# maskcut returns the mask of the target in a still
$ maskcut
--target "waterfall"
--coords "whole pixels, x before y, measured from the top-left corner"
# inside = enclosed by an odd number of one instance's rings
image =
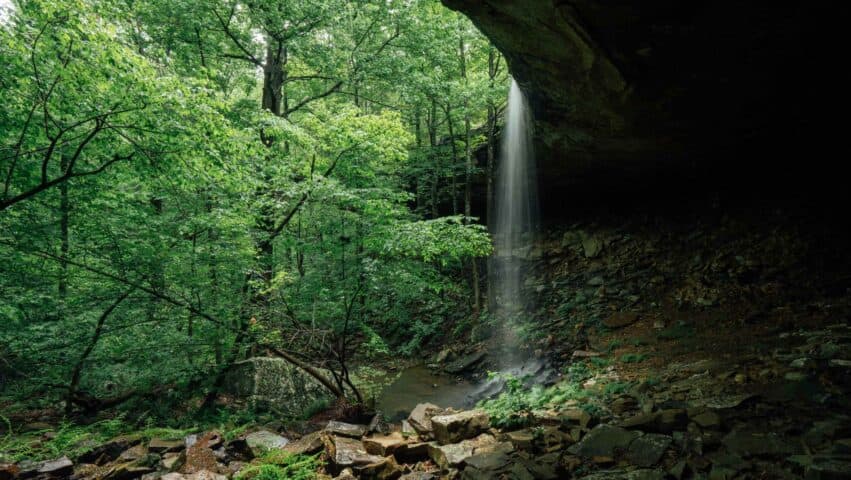
[[[538,210],[535,165],[532,141],[532,124],[527,101],[517,82],[512,80],[509,96],[505,127],[502,133],[502,141],[498,162],[494,199],[495,220],[492,224],[495,252],[491,260],[491,304],[502,324],[522,314],[526,303],[522,293],[525,275],[524,262],[532,248]]]

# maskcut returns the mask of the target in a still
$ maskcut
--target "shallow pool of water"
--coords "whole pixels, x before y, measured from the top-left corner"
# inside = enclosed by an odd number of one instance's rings
[[[499,376],[475,382],[444,374],[420,365],[407,368],[390,384],[383,389],[376,399],[376,407],[394,422],[406,418],[417,404],[428,402],[445,408],[466,409],[473,407],[478,401],[498,394],[504,386],[504,379]],[[512,368],[506,368],[500,371],[525,379],[529,385],[545,383],[553,372],[545,368],[542,361],[528,358],[526,361]]]
[[[437,373],[424,366],[415,366],[406,369],[389,385],[384,388],[378,398],[376,404],[376,408],[395,421],[405,418],[417,404],[427,402],[433,403],[441,407],[452,407],[458,409],[471,407],[477,399],[476,394],[482,386],[465,380],[459,381],[453,377]]]

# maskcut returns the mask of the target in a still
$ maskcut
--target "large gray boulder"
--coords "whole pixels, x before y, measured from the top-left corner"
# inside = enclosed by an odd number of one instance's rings
[[[569,452],[584,457],[613,457],[619,452],[625,452],[633,441],[641,435],[640,433],[613,426],[602,424],[593,429],[578,443],[568,449]]]
[[[488,429],[489,425],[489,418],[486,412],[479,410],[471,410],[445,415],[437,415],[431,418],[432,429],[435,438],[440,444],[455,443],[467,439],[472,438]]]
[[[384,458],[380,456],[374,455],[368,453],[360,440],[345,437],[341,437],[328,435],[324,438],[326,452],[327,452],[330,460],[338,470],[348,467],[363,466],[382,462]]]
[[[267,451],[280,448],[285,446],[289,443],[288,439],[275,433],[265,430],[261,430],[259,431],[253,432],[245,436],[245,440],[248,447],[256,458]]]
[[[430,438],[432,434],[432,425],[431,421],[432,417],[442,414],[444,410],[436,405],[429,403],[420,403],[411,412],[407,420],[408,422],[419,435],[425,438]]]
[[[273,410],[286,416],[299,416],[312,405],[327,398],[328,394],[325,388],[311,376],[282,359],[269,357],[255,357],[234,364],[225,375],[224,392],[245,400],[256,410]]]

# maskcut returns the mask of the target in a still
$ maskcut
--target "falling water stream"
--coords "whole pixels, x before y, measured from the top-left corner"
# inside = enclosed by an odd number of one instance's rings
[[[495,221],[492,226],[495,246],[495,253],[491,260],[491,305],[505,332],[499,332],[511,339],[512,333],[508,323],[522,313],[526,304],[522,294],[525,274],[524,261],[532,247],[538,212],[535,165],[532,138],[532,122],[526,98],[516,81],[512,80],[497,172],[494,200]]]
[[[534,156],[532,141],[532,120],[526,99],[517,82],[512,80],[497,169],[492,229],[495,251],[490,260],[491,308],[499,327],[493,332],[498,338],[502,351],[492,356],[500,371],[518,376],[536,375],[539,382],[549,373],[540,360],[525,356],[512,324],[528,307],[528,301],[523,294],[526,273],[526,262],[533,245],[537,222],[538,205]],[[470,407],[479,399],[490,397],[502,389],[503,381],[497,378],[478,383],[464,381],[459,382],[420,366],[403,370],[395,381],[384,390],[378,401],[379,408],[388,413],[403,413],[411,410],[418,402],[433,401],[443,406]]]

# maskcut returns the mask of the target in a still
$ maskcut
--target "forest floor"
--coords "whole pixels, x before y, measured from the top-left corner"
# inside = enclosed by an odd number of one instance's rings
[[[623,479],[851,479],[851,279],[844,249],[846,238],[830,225],[791,211],[765,210],[728,215],[662,216],[606,216],[606,223],[589,222],[551,228],[525,255],[531,272],[525,285],[534,315],[515,326],[516,343],[507,344],[504,336],[491,335],[496,326],[483,320],[464,341],[443,343],[423,361],[434,371],[452,371],[444,383],[482,395],[502,389],[501,395],[479,404],[490,416],[487,422],[475,411],[444,410],[440,399],[450,399],[443,383],[418,407],[404,421],[386,424],[380,418],[356,419],[339,409],[320,413],[307,422],[285,425],[275,423],[188,435],[179,431],[150,431],[105,442],[68,462],[7,466],[26,477],[131,478],[220,478],[212,474],[245,478],[309,478],[318,468],[325,478],[484,479],[582,478],[588,480]],[[533,361],[530,379],[504,377],[488,382],[486,372],[502,370],[505,358],[519,351]],[[399,369],[381,361],[372,368],[396,375]]]

